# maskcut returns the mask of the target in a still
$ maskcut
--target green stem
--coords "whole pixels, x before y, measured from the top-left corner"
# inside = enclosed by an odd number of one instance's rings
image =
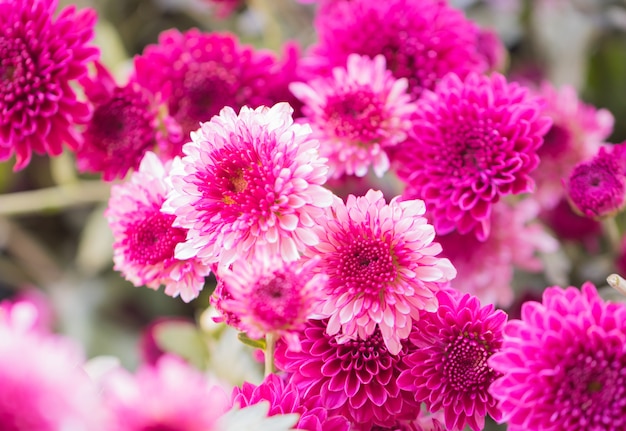
[[[265,376],[267,376],[274,372],[274,360],[275,346],[277,339],[276,334],[270,331],[266,336],[265,361]]]
[[[610,217],[602,220],[602,226],[604,234],[608,241],[612,252],[616,255],[620,253],[621,249],[621,237],[618,226],[616,222],[615,217]]]

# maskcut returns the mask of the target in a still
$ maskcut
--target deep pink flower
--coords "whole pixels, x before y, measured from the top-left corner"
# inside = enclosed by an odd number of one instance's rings
[[[553,120],[553,124],[544,138],[544,142],[537,152],[540,158],[540,166],[531,174],[537,185],[535,195],[544,208],[550,209],[556,206],[564,194],[562,179],[567,178],[576,164],[589,160],[598,152],[601,146],[612,132],[614,119],[611,113],[604,109],[598,109],[579,100],[576,90],[570,86],[564,86],[557,90],[549,82],[544,82],[539,89],[538,94],[546,100],[545,113]]]
[[[313,136],[320,140],[320,153],[329,158],[330,176],[338,179],[344,173],[364,177],[371,165],[377,176],[381,177],[389,169],[389,159],[385,149],[396,145],[406,139],[411,124],[410,117],[416,106],[410,102],[410,97],[407,92],[407,79],[396,80],[387,69],[384,57],[379,55],[372,59],[354,54],[347,57],[347,66],[334,68],[332,77],[315,79],[307,83],[294,83],[290,85],[291,91],[304,103],[303,112],[313,128]]]
[[[504,195],[532,192],[534,184],[530,174],[539,164],[537,152],[550,125],[550,119],[542,115],[540,100],[528,96],[527,90],[515,83],[507,83],[504,77],[496,73],[489,77],[471,73],[464,81],[453,73],[445,77],[434,92],[425,92],[420,100],[414,122],[414,141],[406,141],[397,151],[398,173],[407,183],[406,196],[424,199],[433,217],[436,230],[441,235],[457,229],[462,235],[473,231],[479,240],[483,241],[489,236],[491,207]]]
[[[173,164],[171,161],[163,164],[153,152],[147,152],[143,159],[139,168],[126,183],[113,186],[106,215],[114,236],[114,255],[115,269],[122,272],[125,278],[137,286],[143,285],[156,290],[161,285],[165,285],[165,294],[175,297],[180,296],[186,303],[197,297],[204,284],[205,278],[210,272],[210,268],[195,259],[177,259],[174,255],[175,247],[186,239],[186,229],[172,226],[175,216],[160,211],[171,186],[167,179]]]
[[[564,196],[554,208],[541,214],[541,219],[560,241],[577,241],[583,244],[586,250],[592,253],[599,250],[602,233],[602,226],[600,222],[580,215],[575,213],[567,199]]]
[[[84,357],[80,349],[70,340],[42,331],[35,331],[6,324],[0,315],[0,427],[4,431],[44,431],[77,430],[86,431],[107,430],[103,411],[96,387],[81,368],[84,362]]]
[[[219,301],[220,308],[226,312],[226,321],[235,319],[237,328],[243,330],[250,338],[257,339],[263,338],[269,333],[282,337],[292,349],[299,349],[298,332],[303,329],[304,325],[319,303],[320,291],[326,283],[326,275],[313,273],[313,267],[317,264],[317,260],[313,259],[303,263],[299,261],[287,263],[277,257],[268,259],[254,259],[250,262],[243,260],[234,262],[231,268],[223,268],[218,271],[217,277],[223,284],[221,293],[228,292],[228,298]]]
[[[88,44],[93,37],[96,14],[94,10],[87,9],[77,12],[74,7],[64,8],[55,19],[53,15],[57,7],[58,0],[12,0],[0,2],[0,93],[0,161],[4,161],[16,154],[15,171],[26,167],[30,161],[32,153],[58,155],[62,152],[62,143],[67,143],[73,150],[80,146],[80,137],[74,127],[87,121],[90,113],[88,105],[78,100],[72,85],[87,72],[87,63],[98,55],[98,49]]]
[[[451,71],[463,76],[471,71],[483,72],[486,68],[482,55],[477,51],[478,27],[464,17],[462,13],[441,0],[388,0],[384,1],[368,0],[337,1],[321,7],[315,21],[319,41],[311,51],[311,57],[306,60],[306,69],[317,74],[328,72],[335,66],[345,66],[347,57],[353,53],[371,57],[381,54],[385,56],[387,65],[396,78],[407,78],[412,96],[418,97],[422,90],[434,88],[438,80]]]
[[[417,401],[424,402],[427,408],[432,412],[443,410],[447,427],[452,430],[463,430],[467,424],[474,431],[483,430],[486,414],[498,420],[501,415],[497,408],[495,399],[488,393],[488,388],[498,375],[487,363],[489,357],[500,349],[502,342],[502,333],[507,317],[503,311],[494,309],[492,304],[482,307],[478,299],[470,294],[461,295],[455,292],[440,291],[437,295],[439,306],[436,312],[423,312],[420,320],[415,323],[416,327],[409,340],[418,348],[402,358],[408,369],[402,372],[397,382],[400,388],[413,392]]]
[[[319,396],[303,399],[297,386],[291,382],[287,382],[275,374],[269,374],[261,384],[257,386],[248,382],[244,382],[241,388],[236,387],[233,391],[233,404],[242,408],[263,401],[268,401],[270,405],[269,415],[296,413],[300,415],[298,422],[294,428],[309,431],[350,431],[350,425],[347,419],[342,416],[330,414],[322,404]]]
[[[134,375],[120,369],[109,375],[104,383],[104,399],[113,416],[115,427],[111,428],[120,431],[145,431],[149,430],[182,431],[208,431],[217,430],[216,424],[219,419],[230,407],[229,397],[224,388],[212,382],[204,375],[179,359],[171,356],[162,356],[154,366],[143,365]]]
[[[291,380],[299,389],[304,400],[319,396],[321,405],[329,411],[331,415],[341,415],[346,417],[356,426],[367,428],[374,425],[389,426],[400,420],[414,420],[419,413],[419,405],[411,392],[400,389],[396,381],[401,372],[406,369],[401,360],[408,351],[407,341],[396,356],[388,351],[379,329],[365,339],[349,340],[344,343],[339,344],[335,338],[327,333],[327,320],[310,320],[301,335],[302,351],[296,352],[288,349],[285,343],[278,343],[276,354],[277,366],[291,374]]]
[[[420,309],[435,310],[437,303],[434,293],[457,274],[448,259],[436,257],[441,251],[440,245],[433,242],[435,236],[434,229],[423,216],[425,209],[423,202],[418,200],[402,202],[395,198],[387,205],[382,192],[370,190],[362,197],[349,196],[346,203],[337,197],[325,216],[319,219],[315,231],[321,240],[319,244],[306,250],[304,255],[312,258],[320,255],[321,261],[317,268],[329,276],[329,280],[323,292],[322,304],[318,311],[319,316],[329,317],[328,332],[331,336],[337,335],[340,343],[356,338],[367,339],[379,328],[383,341],[392,354],[396,354],[402,349],[401,340],[407,338],[411,330],[412,321],[418,319]]]
[[[491,226],[491,235],[484,241],[480,241],[472,234],[463,235],[455,232],[437,237],[443,249],[442,256],[449,258],[457,271],[457,276],[451,283],[451,288],[476,295],[483,304],[491,303],[504,307],[509,306],[514,299],[512,285],[515,270],[538,272],[544,269],[542,261],[537,257],[538,253],[554,253],[559,247],[558,243],[537,220],[539,206],[533,199],[525,199],[513,204],[502,201],[494,205],[490,220]]]
[[[502,348],[489,359],[489,365],[503,375],[490,386],[490,392],[498,401],[503,415],[500,421],[507,422],[509,431],[555,431],[559,430],[582,431],[618,431],[626,428],[626,403],[624,398],[626,385],[626,304],[603,301],[591,283],[585,283],[580,290],[574,287],[565,288],[551,287],[544,291],[542,303],[531,301],[523,304],[521,320],[512,320],[506,325]]]
[[[180,166],[172,175],[174,189],[167,201],[168,210],[177,216],[176,224],[189,230],[186,241],[177,246],[176,256],[181,259],[197,257],[208,263],[217,263],[225,267],[239,259],[249,259],[253,256],[278,256],[287,261],[296,261],[299,257],[298,251],[319,241],[310,230],[332,201],[332,194],[322,186],[325,181],[328,168],[318,154],[318,141],[311,138],[309,126],[294,124],[291,116],[292,110],[286,102],[270,107],[261,107],[254,110],[244,106],[238,116],[231,108],[226,108],[192,135],[192,141],[184,146],[185,155]]]
[[[128,171],[137,169],[146,151],[157,151],[158,147],[167,159],[173,157],[178,150],[182,138],[180,128],[168,116],[163,113],[154,96],[133,80],[121,87],[116,85],[112,76],[101,64],[96,63],[96,76],[81,80],[85,88],[85,92],[94,107],[93,115],[83,134],[84,144],[76,151],[77,165],[81,171],[100,172],[104,180],[109,181],[119,178],[124,178]]]
[[[167,102],[170,114],[182,127],[184,137],[188,137],[190,132],[199,128],[201,122],[208,121],[226,105],[237,111],[243,106],[258,107],[263,105],[270,106],[283,101],[293,101],[287,86],[295,76],[297,53],[292,45],[286,45],[284,61],[280,61],[269,51],[256,51],[251,47],[243,45],[231,34],[203,33],[196,29],[181,33],[174,28],[161,33],[158,44],[148,46],[142,55],[135,58],[136,76],[138,82],[155,94],[163,93],[163,97]]]

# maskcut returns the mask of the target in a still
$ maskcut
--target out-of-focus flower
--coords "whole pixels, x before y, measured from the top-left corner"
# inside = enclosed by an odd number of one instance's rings
[[[499,421],[507,423],[509,431],[570,430],[574,431],[593,430],[614,431],[623,430],[626,425],[626,404],[624,397],[626,382],[626,304],[603,302],[592,283],[585,283],[580,290],[574,287],[565,288],[551,287],[544,290],[542,303],[531,301],[523,304],[521,320],[512,320],[506,325],[502,348],[489,359],[489,365],[502,375],[490,386],[490,392],[498,401],[503,415]]]
[[[382,192],[370,190],[362,197],[349,196],[346,203],[337,197],[325,217],[321,218],[315,230],[320,239],[319,244],[306,250],[304,255],[311,258],[320,255],[321,261],[317,268],[329,277],[318,312],[319,316],[329,317],[328,332],[331,336],[337,335],[340,343],[358,338],[365,340],[372,336],[378,326],[383,341],[392,354],[397,354],[402,348],[401,340],[406,339],[410,333],[413,320],[419,319],[419,309],[435,310],[437,305],[435,292],[455,276],[456,272],[448,259],[437,257],[442,247],[433,241],[435,237],[434,229],[423,216],[425,211],[424,203],[418,200],[402,201],[394,197],[387,206]]]
[[[14,296],[9,299],[0,301],[0,321],[8,325],[25,330],[32,330],[46,332],[50,332],[54,322],[54,311],[50,302],[46,295],[41,291],[31,287],[27,287],[20,291]]]
[[[147,152],[143,159],[139,168],[126,183],[113,186],[108,208],[105,214],[114,236],[114,255],[115,269],[119,271],[136,286],[146,286],[155,290],[165,284],[165,294],[175,297],[179,296],[187,303],[196,297],[204,286],[205,278],[210,272],[210,268],[195,258],[179,259],[174,256],[175,246],[185,240],[186,232],[184,228],[173,226],[175,216],[163,213],[161,209],[171,186],[167,179],[174,161],[163,164],[153,152]]]
[[[397,151],[398,173],[407,183],[406,197],[424,199],[438,234],[445,234],[457,230],[462,234],[473,232],[479,240],[484,241],[489,237],[491,208],[502,196],[533,191],[534,183],[530,175],[540,162],[537,152],[551,123],[550,119],[542,114],[542,106],[538,99],[529,96],[526,89],[515,83],[508,83],[502,75],[495,73],[491,76],[471,74],[464,81],[454,74],[447,75],[438,85],[435,92],[423,92],[414,120],[414,140],[406,140]]]
[[[87,104],[79,100],[72,86],[87,73],[87,63],[97,57],[99,50],[89,44],[93,37],[96,14],[91,8],[77,12],[74,7],[66,7],[57,16],[53,16],[58,4],[58,0],[1,0],[0,5],[0,78],[0,161],[8,160],[15,153],[16,159],[14,170],[24,169],[30,161],[32,153],[58,155],[62,152],[63,142],[73,149],[79,148],[81,137],[75,129],[76,125],[85,123],[89,118],[90,110]]]
[[[217,17],[222,19],[226,18],[236,11],[240,7],[244,4],[244,0],[203,0],[214,8]]]
[[[172,172],[173,190],[166,203],[167,210],[176,216],[176,225],[188,229],[187,240],[176,247],[176,256],[181,259],[196,257],[207,263],[218,263],[225,268],[238,259],[250,259],[254,254],[258,257],[279,256],[286,261],[296,261],[299,257],[298,251],[317,243],[318,239],[311,229],[323,212],[332,202],[332,193],[323,187],[328,169],[323,158],[318,155],[318,141],[311,138],[310,126],[293,124],[292,109],[285,102],[271,107],[262,107],[255,109],[244,107],[238,116],[231,108],[226,108],[192,135],[192,141],[184,146],[185,156],[178,168]]]
[[[580,215],[575,213],[567,199],[564,196],[555,207],[541,214],[540,218],[549,228],[560,241],[578,241],[583,244],[588,251],[592,252],[599,250],[599,241],[602,234],[602,227],[600,222]]]
[[[411,124],[410,117],[416,106],[410,102],[406,79],[396,80],[387,69],[384,57],[379,55],[372,59],[355,54],[348,56],[346,67],[334,67],[332,77],[314,79],[308,83],[294,83],[289,86],[295,96],[305,103],[303,110],[313,129],[313,136],[320,140],[320,153],[329,158],[330,176],[336,178],[344,174],[364,177],[371,165],[377,176],[381,177],[389,169],[389,159],[385,149],[394,146],[406,139]]]
[[[473,431],[478,431],[484,428],[486,414],[497,420],[500,416],[495,399],[488,393],[489,385],[499,376],[487,363],[489,357],[500,349],[502,342],[502,333],[508,315],[500,310],[495,310],[493,304],[482,307],[478,299],[468,293],[462,296],[455,292],[440,291],[437,295],[439,303],[439,307],[436,312],[423,312],[420,320],[415,323],[416,328],[409,339],[417,348],[402,359],[409,369],[402,372],[397,383],[402,389],[414,392],[417,401],[423,402],[432,413],[443,409],[447,428],[462,431],[467,424]]]
[[[291,374],[291,380],[298,388],[304,399],[319,396],[321,405],[333,415],[342,415],[349,419],[355,427],[390,426],[402,420],[414,420],[419,413],[419,404],[415,400],[412,392],[400,389],[396,381],[401,372],[406,369],[401,360],[409,349],[406,342],[396,356],[386,346],[379,329],[365,339],[348,340],[340,345],[333,336],[328,335],[326,328],[327,320],[310,320],[300,337],[303,350],[296,352],[288,349],[285,343],[277,343],[276,362],[277,366]]]
[[[235,406],[224,415],[219,420],[215,431],[240,431],[244,430],[265,431],[300,431],[293,428],[298,421],[298,414],[294,413],[288,414],[278,414],[270,415],[269,411],[270,407],[269,402],[263,400],[255,404],[250,405],[241,409]]]
[[[305,73],[324,74],[337,66],[344,66],[349,55],[354,53],[371,57],[381,54],[385,56],[387,66],[397,78],[407,78],[412,96],[418,97],[423,89],[433,89],[440,78],[452,71],[464,77],[469,71],[484,72],[487,66],[477,48],[479,28],[464,17],[462,13],[440,0],[388,0],[384,1],[370,0],[351,0],[322,4],[315,22],[319,41],[312,49],[309,58],[303,59]]]

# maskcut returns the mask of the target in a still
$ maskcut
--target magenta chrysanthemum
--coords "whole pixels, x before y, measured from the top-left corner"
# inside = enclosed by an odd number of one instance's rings
[[[284,62],[279,62],[270,51],[255,51],[252,47],[241,45],[232,34],[203,33],[195,29],[182,33],[172,28],[162,33],[159,38],[159,45],[149,45],[142,55],[135,58],[136,76],[138,82],[155,94],[162,94],[168,105],[170,114],[182,126],[183,136],[189,136],[189,132],[197,130],[200,123],[208,121],[224,107],[228,106],[237,111],[244,106],[258,107],[263,105],[271,106],[278,102],[293,100],[288,91],[288,84],[293,79],[296,63],[294,59],[295,54],[291,46],[287,46]]]
[[[312,268],[317,264],[316,260],[310,260],[303,264],[301,261],[286,263],[279,259],[255,259],[250,262],[244,260],[235,262],[231,268],[222,268],[217,274],[222,286],[222,294],[227,291],[228,297],[218,303],[225,312],[228,320],[236,320],[237,328],[245,331],[250,338],[259,339],[270,333],[284,338],[291,349],[300,349],[297,333],[303,329],[305,323],[318,304],[321,288],[326,284],[326,275],[313,273]]]
[[[176,215],[176,224],[189,230],[186,242],[177,246],[176,257],[184,259],[196,256],[208,263],[217,263],[226,267],[237,259],[250,260],[252,256],[278,256],[287,261],[296,261],[299,257],[298,251],[317,243],[319,239],[310,231],[315,221],[332,202],[332,194],[322,186],[325,181],[328,168],[318,154],[318,141],[311,138],[310,126],[293,124],[292,110],[286,102],[271,107],[261,107],[254,110],[244,106],[238,116],[231,108],[225,108],[191,136],[193,141],[182,147],[185,154],[179,169],[172,173],[174,189],[166,203],[169,211]]]
[[[626,385],[626,304],[603,301],[591,283],[585,283],[580,290],[574,287],[565,288],[551,287],[544,291],[542,303],[526,302],[522,307],[521,320],[511,320],[506,326],[501,351],[489,358],[489,365],[503,375],[491,385],[490,392],[498,401],[503,415],[500,421],[507,422],[509,431],[620,431],[626,428],[626,403],[624,398]]]
[[[119,271],[136,286],[144,285],[153,289],[158,289],[160,285],[165,285],[165,293],[173,297],[180,296],[186,303],[197,297],[204,284],[204,277],[210,273],[210,268],[195,259],[177,259],[174,255],[176,245],[186,240],[186,229],[172,226],[175,216],[161,212],[162,206],[171,187],[166,178],[172,168],[173,161],[163,164],[153,152],[147,152],[138,170],[131,177],[127,183],[113,186],[106,215],[114,236],[114,255],[115,269]]]
[[[439,83],[435,92],[425,92],[420,100],[414,122],[414,141],[408,141],[398,149],[398,174],[409,184],[405,196],[424,199],[433,217],[436,230],[442,235],[456,229],[463,234],[473,231],[479,240],[485,240],[489,236],[491,207],[501,196],[533,191],[534,184],[529,174],[539,163],[537,151],[550,125],[550,119],[542,115],[542,107],[538,100],[530,97],[524,88],[515,83],[508,84],[502,75],[495,74],[490,77],[472,74],[463,80],[451,73]]]
[[[463,430],[467,424],[474,431],[483,430],[486,414],[498,420],[500,416],[495,400],[488,392],[489,387],[498,375],[488,364],[488,358],[500,349],[502,342],[502,332],[508,316],[502,311],[494,309],[492,304],[482,307],[478,299],[468,294],[462,296],[454,292],[440,291],[437,295],[439,302],[439,307],[436,312],[423,312],[420,320],[415,323],[416,327],[410,338],[417,348],[402,359],[408,369],[402,373],[398,380],[400,388],[413,392],[417,401],[424,402],[431,412],[443,410],[447,427],[452,430]]]
[[[437,304],[434,292],[443,284],[455,277],[456,271],[447,259],[436,257],[441,251],[440,244],[432,242],[435,236],[434,229],[423,216],[425,211],[424,203],[418,200],[401,202],[395,197],[387,206],[382,192],[370,190],[364,197],[349,196],[346,203],[337,197],[325,217],[319,219],[315,230],[321,242],[304,253],[309,257],[321,256],[321,262],[317,267],[330,278],[323,292],[322,304],[318,311],[319,315],[329,317],[328,330],[329,335],[338,335],[340,343],[355,338],[368,339],[379,327],[383,341],[391,353],[396,355],[401,349],[401,340],[407,338],[411,330],[412,321],[419,319],[419,309],[435,310]]]
[[[286,344],[278,343],[276,356],[277,366],[291,374],[291,380],[299,389],[304,399],[319,396],[321,404],[333,414],[345,416],[354,424],[367,429],[374,425],[386,426],[394,424],[401,420],[413,420],[419,413],[419,405],[411,392],[400,389],[396,383],[397,378],[405,368],[400,359],[409,351],[406,343],[396,356],[386,348],[381,332],[377,330],[365,339],[349,340],[340,345],[334,337],[327,334],[326,320],[310,320],[301,336],[302,350],[298,352],[288,350]]]
[[[291,382],[287,382],[275,374],[269,374],[259,386],[246,382],[240,388],[236,387],[233,391],[233,404],[242,408],[263,401],[268,401],[270,405],[268,415],[296,413],[300,415],[298,422],[294,428],[309,431],[349,431],[350,425],[346,417],[330,414],[322,404],[319,396],[303,399],[297,386]]]
[[[334,68],[332,77],[316,79],[308,83],[294,83],[290,85],[291,91],[304,103],[303,112],[312,125],[314,137],[320,139],[320,153],[329,158],[330,176],[337,178],[345,173],[349,175],[365,176],[371,165],[379,178],[389,169],[389,159],[385,150],[405,140],[411,125],[410,116],[416,108],[408,96],[406,79],[396,80],[387,69],[384,57],[380,55],[373,59],[353,54],[348,57],[346,66]]]
[[[412,96],[417,97],[423,89],[432,89],[445,74],[454,72],[462,76],[471,71],[482,72],[487,68],[477,48],[478,27],[464,17],[462,13],[441,0],[388,0],[384,1],[368,0],[352,0],[323,5],[315,21],[319,41],[312,49],[310,58],[306,59],[309,68],[318,72],[328,71],[335,66],[345,66],[347,57],[353,53],[372,57],[381,54],[385,56],[387,65],[396,78],[407,78]]]
[[[74,129],[75,125],[88,121],[90,111],[88,105],[78,100],[71,84],[87,73],[87,63],[98,55],[98,49],[88,44],[92,38],[96,17],[95,10],[87,9],[77,12],[74,7],[64,8],[55,19],[53,15],[57,7],[58,0],[11,0],[0,2],[0,26],[3,30],[0,36],[0,161],[8,160],[15,152],[16,158],[15,171],[28,165],[33,152],[40,154],[60,155],[64,141],[75,150],[80,144],[80,137]]]
[[[162,356],[155,366],[143,366],[133,375],[122,370],[117,370],[107,377],[104,387],[104,399],[113,417],[113,429],[120,431],[210,431],[219,429],[216,424],[220,418],[230,407],[231,403],[224,388],[212,383],[201,373],[179,359],[171,356]]]

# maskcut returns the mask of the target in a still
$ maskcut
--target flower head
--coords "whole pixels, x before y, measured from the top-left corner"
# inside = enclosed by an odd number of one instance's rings
[[[423,312],[410,339],[417,348],[402,359],[407,367],[398,380],[398,384],[402,389],[414,392],[416,400],[424,403],[432,413],[442,409],[444,413],[446,426],[453,430],[463,430],[467,424],[475,431],[484,429],[484,418],[488,414],[497,420],[500,416],[495,399],[488,393],[489,385],[499,376],[488,364],[488,358],[501,348],[503,330],[507,316],[503,311],[494,309],[492,304],[482,307],[478,299],[468,294],[462,296],[454,292],[440,291],[437,295],[439,302],[439,307],[436,312]]]
[[[329,318],[328,331],[330,335],[338,334],[340,343],[355,338],[368,339],[379,328],[383,341],[392,354],[398,353],[402,347],[400,341],[408,337],[414,320],[418,320],[420,308],[434,310],[437,304],[434,292],[457,275],[456,271],[447,259],[436,257],[441,251],[440,245],[433,242],[435,234],[433,228],[423,216],[425,209],[423,201],[400,201],[396,197],[387,205],[382,192],[370,190],[362,197],[349,196],[346,203],[337,198],[325,217],[320,219],[315,229],[321,242],[305,251],[305,256],[313,257],[318,255],[322,258],[318,268],[329,277],[318,314]]]
[[[106,215],[114,236],[114,255],[115,269],[121,271],[124,276],[136,286],[145,285],[153,289],[158,289],[160,285],[165,285],[165,294],[175,297],[179,295],[186,303],[196,297],[204,285],[204,277],[210,273],[210,268],[195,259],[177,259],[174,255],[176,245],[185,240],[186,232],[184,228],[173,226],[175,216],[164,213],[160,210],[172,185],[167,181],[173,162],[163,164],[154,153],[148,152],[144,157],[139,168],[126,183],[113,186]]]
[[[500,420],[507,422],[509,431],[569,430],[574,431],[593,430],[614,431],[623,430],[626,425],[626,404],[623,397],[626,384],[626,305],[602,301],[592,283],[585,283],[580,290],[574,287],[565,288],[551,287],[544,291],[542,303],[531,301],[523,304],[521,320],[512,320],[506,325],[502,348],[489,359],[489,363],[501,376],[490,386],[490,392],[498,401],[503,415]]]
[[[176,256],[181,259],[197,257],[208,263],[217,263],[225,267],[239,259],[249,259],[253,256],[278,256],[287,261],[296,261],[299,257],[298,251],[317,242],[317,237],[310,231],[315,221],[332,202],[332,194],[322,186],[326,179],[327,167],[318,154],[319,142],[311,138],[309,126],[294,124],[291,116],[292,110],[285,102],[271,107],[261,107],[254,110],[244,106],[238,116],[231,108],[226,108],[192,135],[192,141],[183,147],[185,154],[179,169],[172,173],[173,189],[167,202],[168,210],[177,216],[176,222],[179,227],[189,229],[186,241],[177,246]]]
[[[423,0],[419,1],[401,0],[351,0],[328,3],[321,8],[315,22],[319,41],[313,48],[306,66],[317,74],[330,71],[333,67],[344,66],[349,55],[355,53],[373,58],[380,53],[385,56],[387,66],[396,78],[406,78],[413,96],[418,97],[423,89],[433,89],[440,78],[451,71],[463,76],[471,71],[482,72],[487,68],[482,56],[477,49],[478,27],[464,17],[462,13],[440,0]]]
[[[87,63],[98,55],[98,49],[88,44],[93,37],[96,14],[94,10],[88,9],[77,12],[74,7],[64,8],[55,19],[53,16],[58,0],[13,0],[0,2],[0,26],[3,30],[0,36],[0,161],[8,160],[15,152],[16,158],[15,171],[26,167],[30,161],[32,153],[58,155],[62,152],[62,143],[67,143],[73,150],[80,146],[80,137],[73,127],[88,120],[90,112],[88,105],[78,100],[72,85],[87,72]]]
[[[352,424],[362,426],[367,429],[374,425],[386,426],[394,424],[399,420],[413,420],[418,415],[419,407],[411,392],[400,389],[396,381],[401,372],[406,369],[401,360],[408,350],[406,343],[396,356],[387,349],[381,333],[378,329],[366,339],[349,340],[341,344],[332,336],[328,335],[326,328],[327,320],[310,320],[301,335],[302,351],[296,352],[288,349],[284,343],[278,343],[276,354],[277,366],[291,374],[291,380],[298,388],[304,399],[320,396],[320,404],[333,415],[342,415],[349,419]]]
[[[389,169],[389,159],[386,153],[386,148],[394,146],[405,139],[411,126],[410,115],[416,109],[408,94],[406,79],[396,80],[387,69],[384,57],[379,55],[372,59],[355,54],[348,56],[346,67],[334,68],[332,77],[316,79],[308,83],[292,83],[290,89],[304,104],[303,111],[312,125],[314,136],[320,140],[320,152],[329,158],[330,176],[337,178],[344,173],[361,177],[365,175],[371,165],[379,178]]]
[[[529,97],[526,90],[515,83],[508,84],[502,75],[495,74],[490,77],[473,74],[462,80],[454,74],[449,74],[439,84],[434,92],[425,92],[418,104],[419,108],[414,119],[414,141],[406,141],[398,150],[398,173],[407,183],[406,196],[424,199],[431,212],[437,233],[444,234],[457,229],[462,235],[473,231],[479,240],[483,241],[489,236],[491,207],[501,196],[532,191],[534,186],[530,173],[539,163],[537,151],[550,125],[550,119],[542,115],[541,105],[537,99]]]

